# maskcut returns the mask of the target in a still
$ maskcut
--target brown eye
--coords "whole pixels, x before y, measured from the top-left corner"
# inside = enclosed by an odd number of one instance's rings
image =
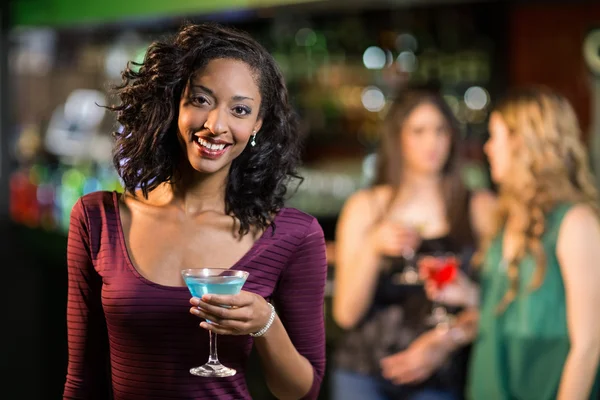
[[[204,96],[192,96],[191,98],[191,102],[196,105],[201,105],[199,106],[205,105],[209,103],[208,99]]]
[[[233,109],[233,111],[236,115],[241,116],[249,115],[251,113],[251,109],[249,107],[243,106],[235,106]]]

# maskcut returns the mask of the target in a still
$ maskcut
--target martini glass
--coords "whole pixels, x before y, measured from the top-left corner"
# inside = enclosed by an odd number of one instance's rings
[[[184,280],[192,296],[200,298],[206,294],[229,295],[235,295],[239,293],[249,274],[248,272],[236,270],[217,268],[200,268],[196,269],[186,269],[181,272]],[[209,358],[206,364],[190,369],[190,374],[205,377],[226,377],[236,375],[236,370],[224,366],[219,362],[217,352],[217,334],[209,330],[210,349]]]
[[[421,270],[421,274],[425,279],[434,283],[438,289],[442,289],[448,284],[454,281],[458,275],[459,263],[458,257],[454,254],[448,253],[442,256],[426,256],[422,258],[419,264]],[[428,318],[429,324],[441,329],[449,329],[451,322],[451,317],[445,307],[439,303],[433,301],[431,314]]]

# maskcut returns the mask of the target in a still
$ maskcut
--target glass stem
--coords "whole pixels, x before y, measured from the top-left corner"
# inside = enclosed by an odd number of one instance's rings
[[[218,335],[209,330],[209,334],[210,350],[208,363],[211,364],[219,364],[219,362],[217,352],[217,337]]]
[[[434,318],[435,324],[437,327],[441,327],[443,328],[447,327],[450,322],[450,318],[449,317],[448,312],[445,306],[437,302],[433,302],[432,307],[432,314]]]
[[[444,316],[446,315],[446,311],[445,307],[441,304],[437,302],[433,302],[432,304],[433,312],[438,315],[440,316]]]

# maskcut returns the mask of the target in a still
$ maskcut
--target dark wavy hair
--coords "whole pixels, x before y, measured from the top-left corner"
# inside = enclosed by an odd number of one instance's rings
[[[284,79],[275,61],[265,48],[244,32],[215,24],[195,24],[187,23],[171,38],[150,44],[142,64],[129,63],[122,74],[123,82],[114,88],[121,104],[108,108],[116,113],[121,129],[113,134],[116,139],[113,160],[127,191],[133,194],[139,189],[147,199],[148,193],[164,182],[175,182],[178,176],[177,168],[184,155],[177,141],[179,102],[185,88],[196,73],[214,59],[234,59],[246,63],[254,73],[262,100],[259,115],[263,121],[255,146],[249,146],[233,161],[226,184],[225,212],[240,220],[240,234],[247,234],[252,226],[264,230],[272,223],[273,215],[283,207],[288,185],[292,179],[302,179],[296,174],[300,158],[300,141],[297,129],[297,118],[290,105]],[[131,65],[139,67],[137,71]]]

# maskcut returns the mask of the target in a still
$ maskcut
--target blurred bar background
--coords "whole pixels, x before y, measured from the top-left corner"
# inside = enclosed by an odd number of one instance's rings
[[[547,84],[564,93],[574,104],[595,163],[600,129],[600,2],[596,1],[308,0],[107,0],[99,1],[61,0],[20,0],[0,5],[0,230],[3,238],[0,258],[6,278],[4,326],[9,327],[9,341],[3,343],[1,397],[8,399],[60,399],[67,360],[65,310],[67,288],[65,250],[70,210],[78,196],[97,190],[123,190],[111,162],[111,132],[119,127],[100,105],[115,101],[109,95],[110,85],[120,82],[120,73],[128,60],[142,62],[146,47],[155,39],[176,30],[183,21],[215,21],[247,30],[271,51],[284,71],[294,104],[301,117],[304,149],[302,174],[306,179],[289,204],[318,217],[333,250],[335,225],[339,209],[349,195],[370,182],[374,164],[373,152],[378,140],[378,125],[390,96],[399,86],[414,83],[439,87],[463,125],[464,179],[471,188],[491,187],[481,147],[487,136],[487,118],[490,105],[507,86],[529,83]],[[249,370],[248,380],[255,399],[270,399],[258,369]],[[333,349],[338,331],[328,314],[328,348]],[[334,258],[330,254],[330,280],[334,279]],[[327,377],[320,398],[328,399]]]

